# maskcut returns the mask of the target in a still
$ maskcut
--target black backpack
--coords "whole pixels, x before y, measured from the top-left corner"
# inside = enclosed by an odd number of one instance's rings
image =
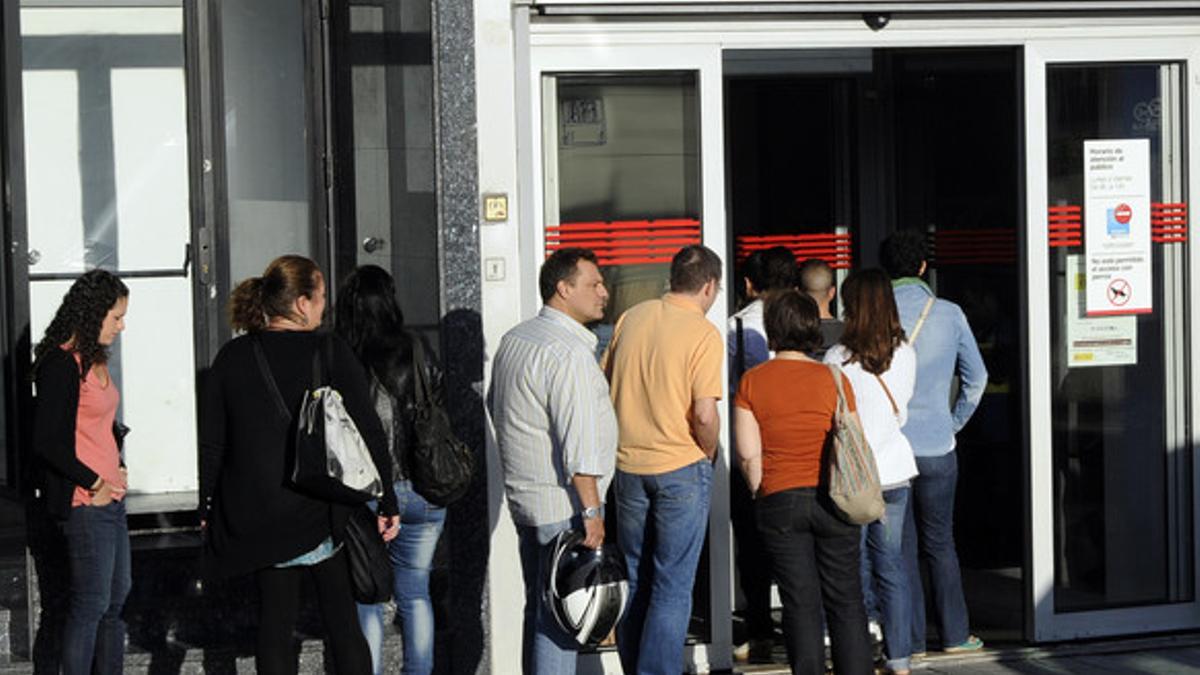
[[[452,430],[450,421],[445,411],[432,397],[421,340],[415,336],[412,342],[414,395],[412,420],[413,440],[408,449],[407,465],[410,480],[417,493],[434,505],[446,506],[456,501],[466,493],[474,479],[476,459],[472,449],[458,439]]]

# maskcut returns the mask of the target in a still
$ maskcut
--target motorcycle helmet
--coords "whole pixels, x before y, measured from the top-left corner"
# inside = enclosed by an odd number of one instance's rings
[[[568,529],[559,534],[552,544],[544,591],[546,604],[551,610],[559,626],[585,648],[596,646],[609,635],[624,613],[628,591],[627,578],[623,560],[613,547],[607,545],[598,550],[583,545],[584,535],[579,531]]]

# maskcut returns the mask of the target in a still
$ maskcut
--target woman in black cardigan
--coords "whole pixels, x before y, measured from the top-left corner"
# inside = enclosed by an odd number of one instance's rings
[[[218,354],[202,388],[200,439],[201,518],[206,530],[206,571],[217,578],[254,572],[261,595],[255,666],[260,674],[296,673],[297,664],[292,635],[299,608],[300,584],[305,573],[314,580],[335,668],[340,675],[357,675],[371,672],[371,659],[359,625],[341,541],[351,508],[301,493],[290,482],[290,446],[294,439],[295,419],[283,419],[257,361],[255,344],[260,345],[269,371],[291,411],[297,411],[312,378],[312,360],[320,348],[331,352],[327,380],[339,393],[370,450],[384,485],[391,485],[391,467],[384,433],[369,397],[367,376],[351,350],[339,339],[314,333],[321,323],[326,294],[324,277],[314,262],[301,256],[282,256],[271,263],[261,277],[244,280],[232,293],[230,305],[231,326],[247,333],[228,342]],[[395,495],[386,490],[379,507],[379,530],[386,541],[394,538],[399,528]]]
[[[41,487],[47,510],[62,522],[69,559],[70,578],[69,609],[63,636],[62,671],[67,675],[121,673],[124,663],[125,627],[121,614],[131,586],[130,547],[123,499],[127,484],[125,467],[120,455],[121,426],[115,421],[120,395],[107,367],[109,348],[123,329],[129,291],[125,284],[108,271],[92,270],[73,282],[35,351],[34,371],[37,388],[37,403],[32,440],[45,469]]]

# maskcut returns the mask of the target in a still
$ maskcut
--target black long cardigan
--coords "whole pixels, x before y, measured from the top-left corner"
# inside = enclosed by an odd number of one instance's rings
[[[76,422],[78,413],[81,372],[72,352],[60,349],[52,349],[46,353],[36,368],[36,402],[32,440],[34,449],[42,464],[37,474],[40,491],[48,512],[54,517],[65,520],[70,514],[73,495],[76,485],[88,489],[98,480],[98,474],[78,459],[76,453]],[[124,436],[121,425],[114,421],[113,432],[119,449]]]
[[[348,345],[339,338],[312,332],[266,331],[234,338],[220,350],[210,370],[202,376],[200,409],[200,494],[201,518],[207,521],[205,573],[217,578],[239,575],[286,561],[312,549],[329,535],[340,541],[349,513],[349,507],[322,501],[295,490],[289,482],[289,449],[294,436],[295,418],[284,420],[257,365],[252,340],[260,339],[271,371],[289,410],[296,411],[311,381],[311,362],[323,339],[333,340],[328,382],[342,395],[343,401],[370,450],[385,487],[380,512],[391,516],[398,512],[384,433],[369,396],[367,375]]]

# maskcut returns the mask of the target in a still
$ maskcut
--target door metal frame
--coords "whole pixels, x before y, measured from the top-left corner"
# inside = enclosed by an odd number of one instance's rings
[[[27,255],[28,251],[23,122],[22,69],[20,25],[20,3],[7,1],[0,9],[0,69],[0,82],[2,99],[0,137],[0,176],[3,188],[3,229],[8,252],[0,267],[0,298],[6,304],[0,318],[0,358],[3,362],[7,446],[4,461],[9,477],[0,488],[0,495],[19,497],[25,489],[21,448],[26,448],[25,437],[28,431],[21,422],[32,418],[32,390],[29,384],[32,345],[29,327],[30,308]]]
[[[198,372],[210,364],[224,338],[228,337],[228,327],[220,302],[229,292],[228,267],[216,264],[216,251],[224,249],[227,238],[227,208],[224,171],[216,169],[225,166],[223,136],[217,125],[223,122],[218,102],[222,100],[218,0],[184,0],[184,65],[186,82],[190,204],[191,214],[191,246],[193,270],[193,294],[194,362]]]
[[[1178,629],[1196,627],[1200,599],[1180,603],[1061,613],[1054,609],[1055,550],[1054,533],[1054,480],[1051,413],[1052,383],[1049,304],[1041,297],[1027,303],[1030,460],[1030,562],[1027,566],[1027,635],[1034,641],[1051,641],[1130,633]],[[1200,120],[1199,106],[1185,104],[1200,95],[1200,80],[1193,79],[1200,61],[1200,42],[1129,38],[1029,40],[1025,45],[1026,189],[1026,249],[1028,288],[1049,290],[1051,282],[1048,255],[1048,182],[1046,65],[1057,63],[1178,62],[1186,64],[1183,92],[1187,162],[1185,172],[1189,196],[1200,194],[1200,155],[1191,132]],[[1200,344],[1192,314],[1188,311],[1185,326],[1187,347],[1194,356]],[[1193,562],[1200,562],[1200,540],[1195,531],[1200,500],[1192,499]],[[1193,357],[1187,376],[1193,393],[1200,376],[1200,366]],[[1194,274],[1188,278],[1189,298],[1199,298],[1200,284]],[[1188,269],[1196,269],[1199,254],[1195,246],[1188,246]],[[1187,415],[1195,421],[1200,413],[1200,406],[1193,395]],[[1200,467],[1193,461],[1191,486],[1200,485]],[[1184,449],[1195,455],[1195,438],[1188,440]],[[1194,576],[1200,565],[1193,564]]]

